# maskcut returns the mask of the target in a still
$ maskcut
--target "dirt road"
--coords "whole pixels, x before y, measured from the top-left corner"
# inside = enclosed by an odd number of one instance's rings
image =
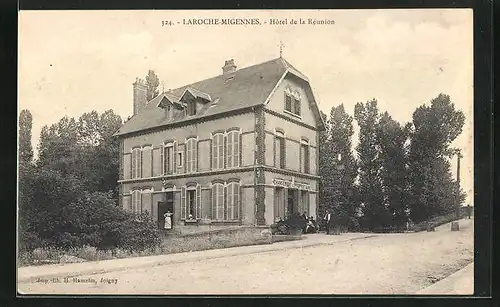
[[[438,228],[436,232],[430,232],[399,234],[388,234],[370,238],[339,242],[332,245],[324,245],[196,261],[79,277],[75,279],[64,280],[64,275],[52,281],[36,280],[18,285],[20,290],[25,293],[106,294],[303,294],[413,294],[460,269],[473,261],[473,220],[460,220],[460,232],[451,232],[448,225]]]

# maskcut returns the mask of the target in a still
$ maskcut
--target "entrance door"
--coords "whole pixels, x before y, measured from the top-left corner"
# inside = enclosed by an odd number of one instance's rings
[[[165,219],[164,214],[168,212],[169,211],[174,214],[174,205],[173,192],[167,192],[166,195],[166,201],[164,202],[158,202],[158,225],[160,229],[164,229]],[[173,216],[172,218],[172,225],[173,223]]]
[[[288,189],[288,194],[287,205],[288,213],[293,214],[298,212],[298,192],[300,192],[296,189]]]

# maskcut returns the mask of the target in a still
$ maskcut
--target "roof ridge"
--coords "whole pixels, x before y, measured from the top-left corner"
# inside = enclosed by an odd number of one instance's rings
[[[173,92],[188,87],[193,87],[193,85],[210,80],[222,77],[225,74],[220,74],[215,76],[208,78],[200,80],[178,87],[174,89],[170,89],[167,93],[168,93],[173,96],[178,97],[171,92]],[[269,63],[275,61],[282,59],[283,58],[275,58],[270,60],[263,62],[244,67],[236,70],[234,73],[236,73],[240,71]],[[287,61],[286,63],[291,66]],[[198,90],[195,88],[194,88],[194,89]],[[286,64],[285,67],[286,69]]]

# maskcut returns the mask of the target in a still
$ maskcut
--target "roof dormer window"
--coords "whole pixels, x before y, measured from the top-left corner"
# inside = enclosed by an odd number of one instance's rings
[[[187,115],[190,116],[196,115],[196,101],[194,100],[192,100],[187,103]]]

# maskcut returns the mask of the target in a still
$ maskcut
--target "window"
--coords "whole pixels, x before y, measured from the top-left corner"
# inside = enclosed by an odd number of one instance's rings
[[[187,114],[190,116],[196,115],[196,102],[194,101],[189,101],[187,104]]]
[[[228,184],[227,189],[227,219],[230,220],[235,220],[239,219],[240,197],[240,186],[237,182],[232,182]]]
[[[141,200],[141,208],[140,212],[148,212],[149,216],[150,214],[151,216],[152,200],[151,194],[152,190],[143,190],[141,194],[142,195]]]
[[[139,178],[141,178],[141,173],[142,157],[142,153],[141,148],[134,148],[132,151],[132,179]]]
[[[224,220],[224,185],[220,183],[216,183],[212,185],[212,219],[217,220]]]
[[[140,177],[145,178],[151,177],[152,175],[152,146],[148,145],[149,146],[144,146],[141,151],[141,170]]]
[[[301,143],[301,169],[303,173],[309,173],[310,169],[309,164],[310,166],[310,161],[309,146],[308,142],[304,140],[302,140]]]
[[[188,187],[184,186],[181,189],[181,220],[196,219],[201,219],[201,186],[197,184]]]
[[[288,87],[285,91],[285,111],[296,115],[299,116],[301,115],[301,103],[300,94],[297,90],[293,90],[289,88]]]
[[[163,159],[162,163],[163,167],[163,175],[166,175],[173,174],[174,158],[174,148],[173,143],[167,143],[163,148]]]
[[[291,95],[286,93],[285,96],[285,110],[291,112],[292,112],[292,99]]]
[[[178,152],[177,153],[177,167],[182,167],[183,165],[183,153],[184,152],[180,151]]]
[[[285,168],[285,138],[284,134],[278,131],[276,132],[275,153],[275,159],[276,167],[281,168]]]
[[[140,190],[133,190],[131,194],[132,194],[131,211],[135,213],[140,213],[141,211],[141,194]]]
[[[231,131],[227,134],[227,147],[226,151],[227,157],[227,166],[228,168],[237,167],[239,166],[239,151],[240,153],[239,144],[240,144],[239,139],[240,135],[239,131],[233,131],[235,130]]]
[[[213,136],[212,143],[212,169],[223,169],[224,167],[224,136],[222,133],[218,133]]]
[[[186,141],[186,172],[195,172],[196,170],[196,166],[197,160],[196,162],[197,152],[197,140],[194,138],[192,138]]]
[[[301,104],[299,99],[298,98],[294,98],[294,112],[292,113],[296,113],[295,114],[300,116],[301,114]]]

